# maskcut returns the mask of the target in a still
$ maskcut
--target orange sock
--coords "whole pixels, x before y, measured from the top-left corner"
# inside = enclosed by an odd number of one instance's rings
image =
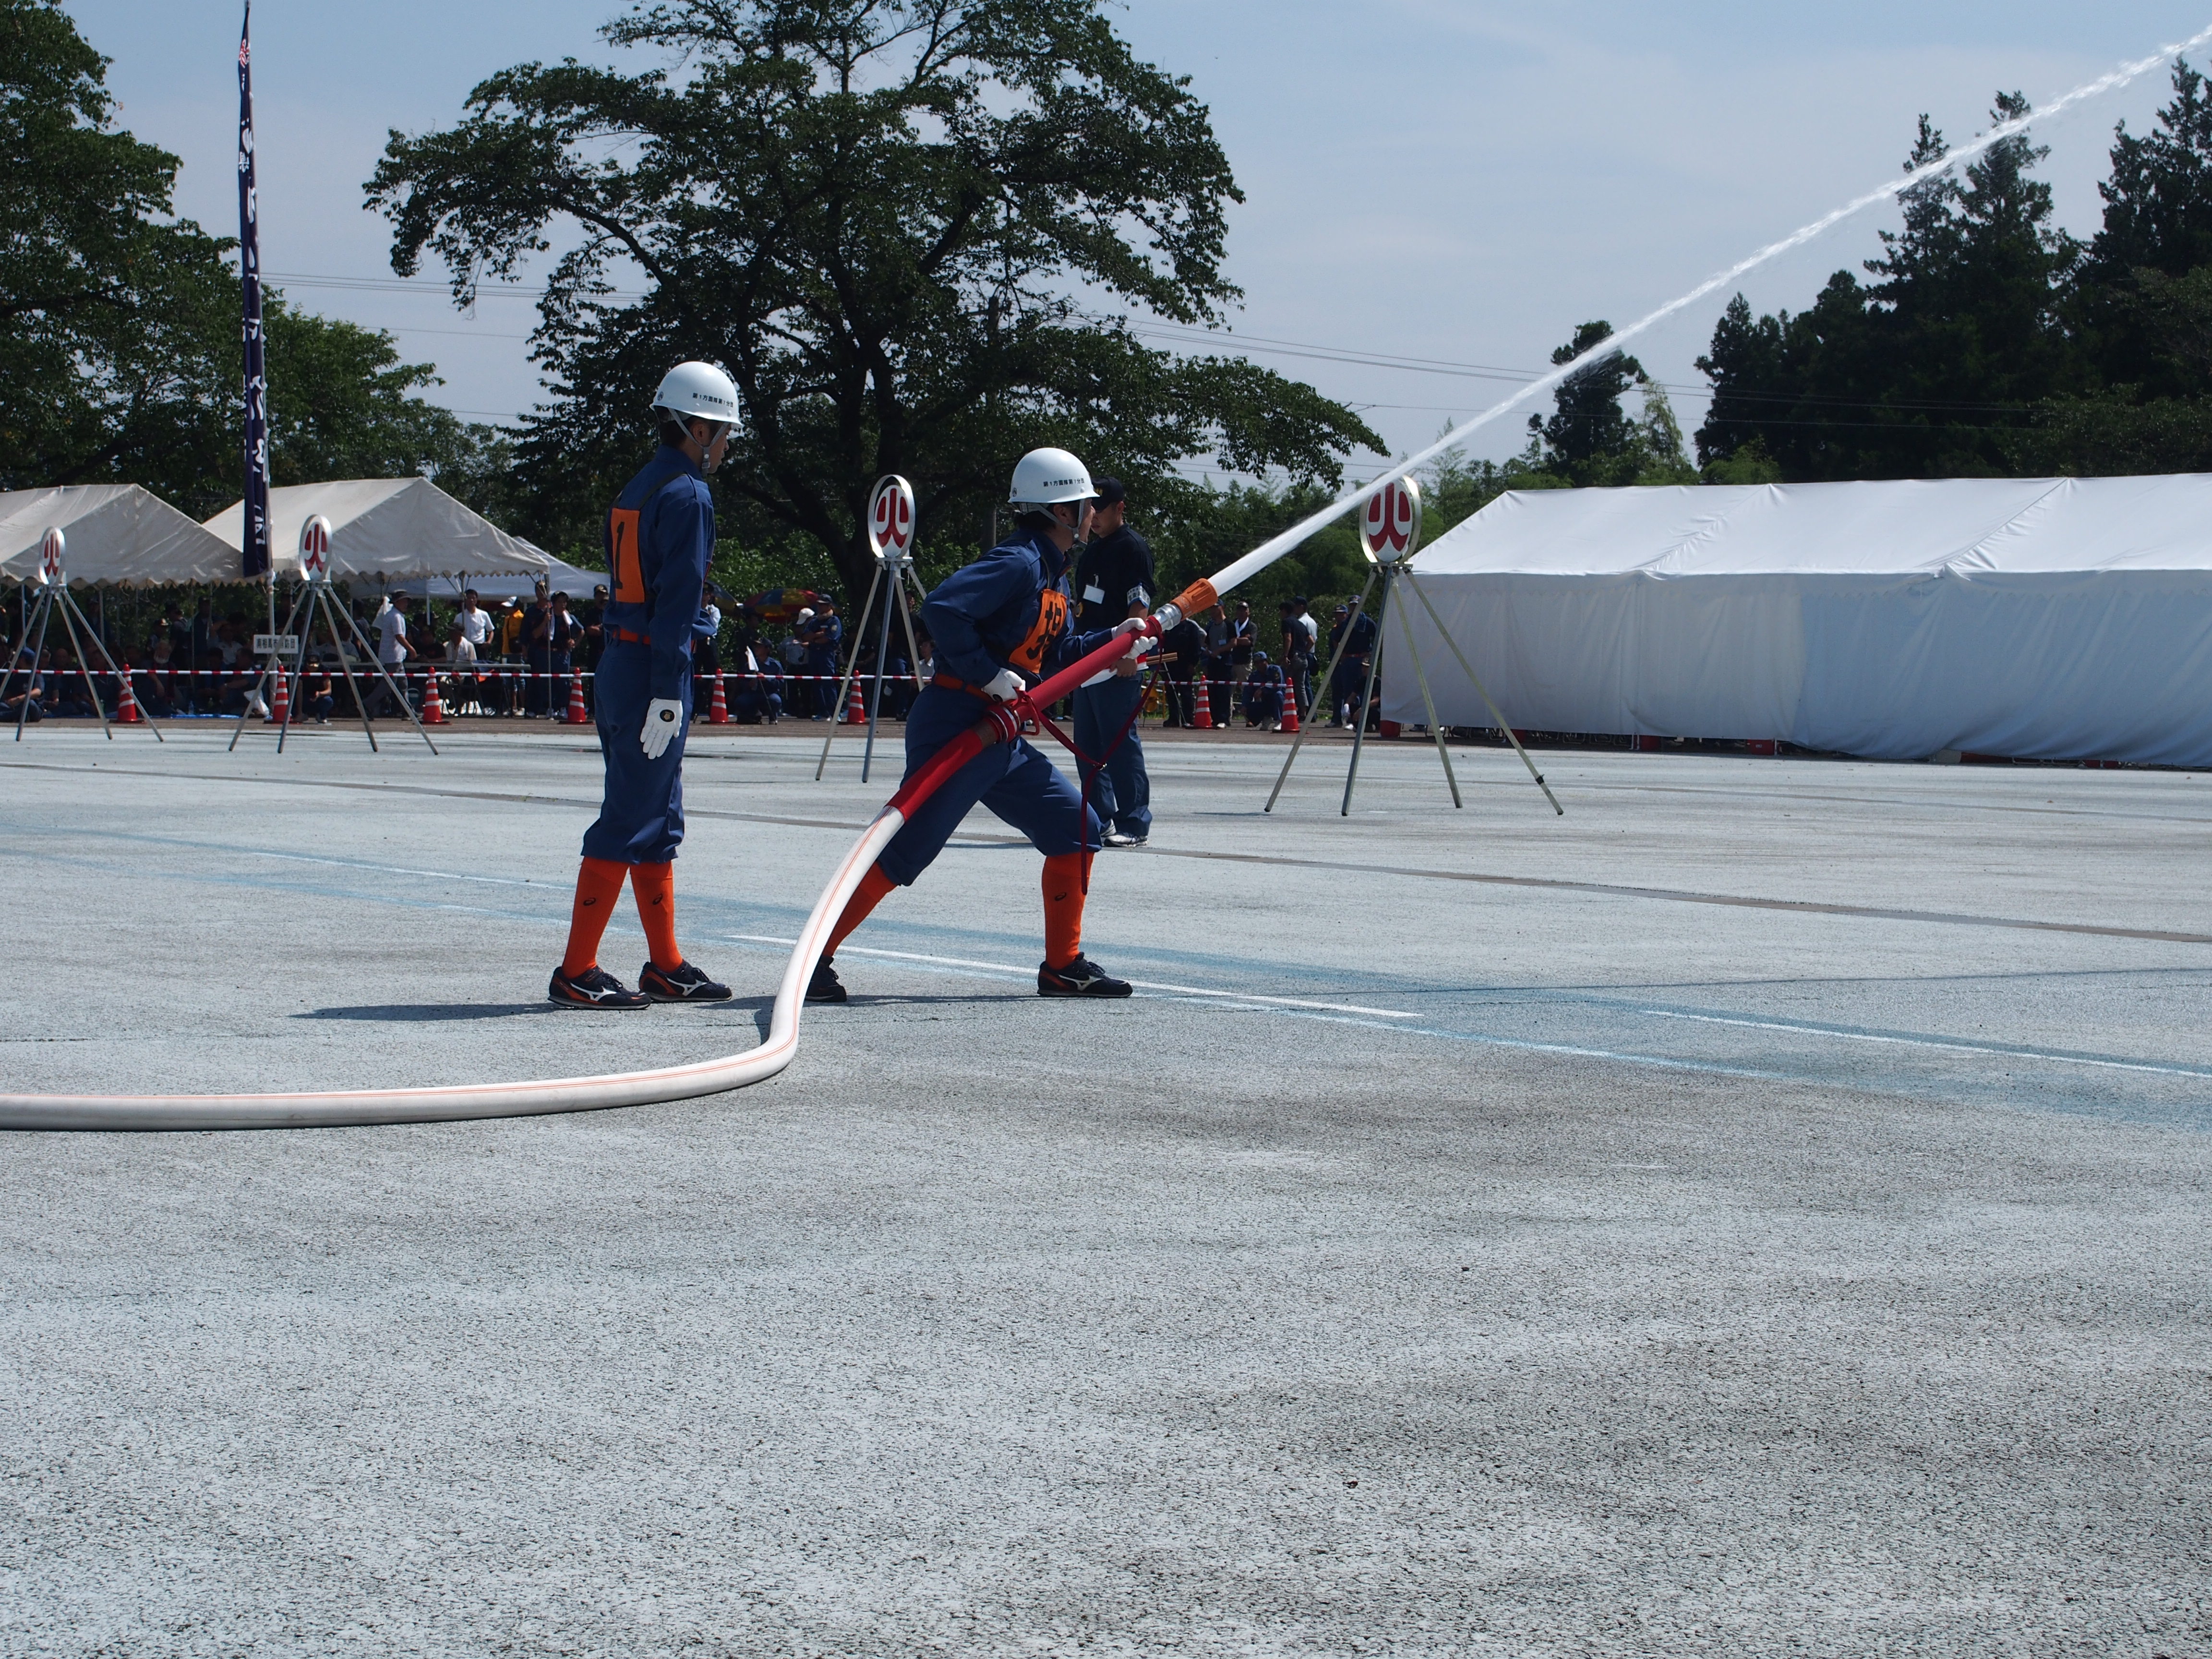
[[[640,864],[630,866],[629,876],[653,965],[666,973],[682,965],[684,958],[677,943],[674,920],[672,863]]]
[[[580,863],[572,913],[571,930],[561,971],[572,978],[595,964],[598,949],[629,868],[623,863],[585,857]]]
[[[1080,954],[1082,919],[1085,907],[1085,855],[1079,853],[1048,857],[1044,860],[1042,884],[1044,903],[1047,964],[1055,969],[1066,967]]]
[[[882,870],[879,865],[872,866],[850,900],[832,932],[823,959],[833,957],[836,950],[897,885]]]

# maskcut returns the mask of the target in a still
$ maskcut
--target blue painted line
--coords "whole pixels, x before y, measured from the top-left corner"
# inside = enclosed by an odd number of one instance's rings
[[[1952,1037],[1850,1024],[1760,1018],[1739,1010],[1661,1004],[1647,995],[1485,986],[1439,988],[1401,975],[1333,969],[1323,983],[1297,966],[1139,945],[1125,954],[1228,981],[1201,998],[1206,1006],[1351,1025],[1428,1040],[1773,1083],[1841,1086],[1873,1092],[1957,1100],[2212,1129],[2212,1110],[2203,1099],[2175,1103],[2030,1085],[1984,1069],[1963,1075],[1949,1057],[2126,1074],[2194,1084],[2212,1079],[2212,1066]],[[1425,1021],[1410,1024],[1300,1006],[1316,1000],[1253,989],[1252,981],[1283,988],[1287,974],[1297,988],[1414,1000],[1480,997],[1507,1012],[1529,1016],[1602,1014],[1724,1030],[1755,1031],[1890,1049],[1929,1065],[1874,1072],[1852,1065],[1774,1069],[1708,1058],[1507,1034]],[[567,927],[559,908],[538,902],[512,907],[425,899],[390,890],[230,871],[165,872],[160,879],[526,923],[551,932]],[[422,881],[459,882],[540,896],[565,893],[566,884],[383,864],[172,836],[75,829],[32,832],[80,843],[90,838]],[[687,904],[721,940],[747,949],[775,950],[769,928],[804,919],[805,908],[687,894]],[[878,938],[902,938],[944,949],[947,940],[970,941],[988,951],[1026,950],[1032,941],[1000,932],[900,922],[887,918],[870,922]],[[951,977],[1027,979],[1030,968],[952,960],[939,954],[847,947],[854,953],[896,958],[908,969]],[[127,878],[145,878],[144,868],[74,854],[40,854],[48,860]],[[2145,969],[2152,975],[2203,969]]]

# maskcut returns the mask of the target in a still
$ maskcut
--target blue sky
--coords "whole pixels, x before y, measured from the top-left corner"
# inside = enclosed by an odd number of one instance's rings
[[[1593,0],[1514,6],[1479,0],[1130,0],[1113,15],[1141,55],[1194,80],[1249,200],[1232,215],[1229,268],[1247,295],[1236,332],[1292,344],[1250,354],[1358,406],[1400,454],[1501,395],[1502,382],[1471,374],[1376,368],[1290,355],[1304,347],[1531,371],[1586,318],[1626,322],[1894,172],[1923,109],[1954,139],[1979,130],[1994,90],[2019,88],[2039,102],[2212,21],[2212,0],[2094,7],[2043,0],[1860,0],[1847,8],[1724,0],[1674,6]],[[264,265],[274,274],[389,282],[389,238],[360,194],[391,128],[414,132],[451,123],[477,80],[525,59],[611,56],[595,33],[618,0],[534,0],[529,4],[386,0],[371,7],[262,0],[254,19]],[[178,206],[213,230],[234,233],[235,0],[68,0],[68,9],[111,64],[124,125],[184,158]],[[433,395],[471,416],[509,416],[538,395],[522,338],[535,315],[525,300],[489,297],[463,316],[435,289],[398,291],[294,283],[292,297],[316,309],[393,331],[410,360],[435,362],[447,382]],[[2167,86],[2158,75],[2059,118],[2043,135],[2063,223],[2092,232],[2113,122],[2144,129]],[[1802,306],[1832,270],[1869,257],[1892,215],[1876,210],[1747,283],[1754,306]],[[1647,337],[1638,355],[1675,393],[1686,427],[1700,410],[1694,367],[1725,294]],[[1492,428],[1481,453],[1517,447],[1519,418]]]

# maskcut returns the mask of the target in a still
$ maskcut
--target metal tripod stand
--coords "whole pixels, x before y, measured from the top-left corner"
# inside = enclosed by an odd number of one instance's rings
[[[364,696],[347,659],[340,617],[367,661],[373,662],[396,704],[435,756],[438,752],[402,690],[377,656],[351,612],[331,596],[326,567],[323,574],[311,574],[302,584],[282,635],[292,637],[304,614],[307,626],[296,633],[295,659],[289,674],[284,717],[280,726],[278,752],[282,753],[293,717],[299,706],[305,665],[312,645],[314,623],[319,614],[374,752],[379,748]],[[264,693],[286,669],[274,652],[267,659],[256,691]],[[248,710],[241,714],[228,747],[234,750],[251,716],[251,698]]]
[[[1419,544],[1421,497],[1417,481],[1408,477],[1398,479],[1368,501],[1361,526],[1362,545],[1372,567],[1356,605],[1365,614],[1368,596],[1381,583],[1375,640],[1355,719],[1351,757],[1340,815],[1349,817],[1367,722],[1392,618],[1395,615],[1407,655],[1413,664],[1431,735],[1456,809],[1464,805],[1420,655],[1414,645],[1402,603],[1394,606],[1391,601],[1401,585],[1419,600],[1557,815],[1563,808],[1441,620],[1414,575],[1411,564]],[[1349,622],[1331,657],[1322,684],[1333,702],[1336,672],[1357,629]],[[1304,721],[1264,810],[1271,813],[1285,783],[1309,727]]]
[[[913,623],[914,610],[927,598],[913,567],[914,500],[911,486],[895,474],[880,480],[874,491],[870,510],[869,540],[878,562],[853,640],[851,657],[836,686],[830,727],[815,776],[821,781],[834,740],[837,722],[842,719],[848,690],[858,671],[860,647],[880,595],[882,602],[873,682],[869,699],[861,781],[868,781],[884,686],[892,612],[896,610],[903,626],[916,690],[922,689],[918,643]],[[906,603],[909,583],[914,595],[914,607]]]
[[[127,687],[127,671],[116,665],[104,641],[70,593],[64,571],[64,536],[59,527],[51,527],[42,538],[39,595],[23,628],[23,639],[29,641],[33,622],[38,631],[26,676],[23,701],[16,722],[15,740],[20,742],[40,675],[47,627],[58,611],[70,640],[71,650],[94,710],[100,719],[108,740],[112,740],[112,726],[93,678],[91,665],[77,631],[79,623],[109,672]],[[11,690],[17,661],[12,658],[4,674],[0,674],[0,699]],[[145,721],[160,742],[166,742],[150,718]]]

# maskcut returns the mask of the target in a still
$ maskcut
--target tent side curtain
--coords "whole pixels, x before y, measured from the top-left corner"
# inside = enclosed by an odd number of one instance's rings
[[[40,565],[40,544],[49,526],[62,529],[65,543],[64,573],[70,582],[136,586],[234,582],[241,580],[239,552],[185,515],[138,485],[74,485],[0,493],[0,578],[19,581],[34,579]]]
[[[422,477],[402,479],[345,481],[278,488],[270,495],[273,564],[280,575],[297,574],[301,532],[310,518],[320,514],[331,523],[331,571],[337,578],[367,577],[392,581],[473,574],[532,575],[549,568],[549,557],[518,538],[508,535]],[[242,541],[243,503],[235,503],[207,521],[207,528],[235,549]]]
[[[1500,498],[1416,556],[1413,568],[1444,628],[1516,727],[1559,732],[1784,740],[1812,750],[1911,760],[1950,750],[2020,757],[2212,766],[2212,477],[2178,475],[2150,478],[1909,481],[1814,485],[1532,492]],[[1445,725],[1488,726],[1492,720],[1423,605],[1407,595],[1387,625],[1383,714],[1407,724],[1426,719],[1404,649],[1419,650]]]

